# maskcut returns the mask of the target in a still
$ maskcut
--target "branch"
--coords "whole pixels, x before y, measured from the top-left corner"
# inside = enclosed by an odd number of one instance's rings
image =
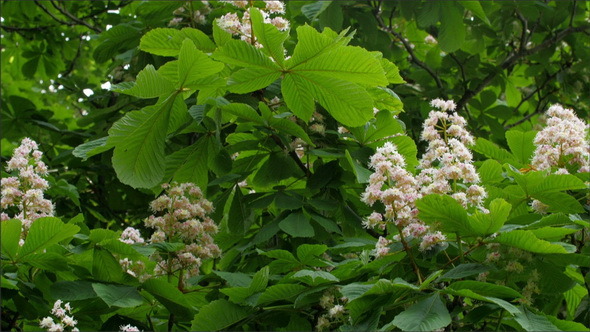
[[[549,103],[545,103],[544,107],[539,107],[541,101],[545,99],[554,92],[558,90],[559,89],[552,89],[551,91],[541,98],[540,97],[539,103],[536,108],[535,111],[527,115],[521,119],[514,123],[509,125],[505,126],[506,131],[507,130],[514,127],[519,125],[527,121],[534,116],[542,112],[545,108],[545,106]]]
[[[1,28],[8,32],[30,31],[41,31],[46,30],[53,27],[54,26],[49,26],[29,27],[16,27],[10,26],[0,25],[0,29]]]
[[[87,22],[82,20],[69,12],[66,9],[59,6],[53,1],[50,1],[54,8],[56,8],[58,11],[72,20],[77,23],[71,25],[81,25],[85,26],[94,31],[98,33],[103,32],[100,28],[93,26]]]
[[[511,55],[506,58],[499,67],[500,69],[487,75],[477,87],[473,90],[468,90],[459,101],[457,104],[457,109],[461,108],[471,99],[488,86],[493,79],[498,75],[498,73],[514,65],[519,60],[524,57],[534,54],[557,43],[569,35],[573,33],[590,31],[590,25],[584,25],[586,26],[574,27],[569,27],[561,31],[552,37],[535,47],[530,49],[522,49],[518,52]]]
[[[441,90],[443,90],[443,86],[441,81],[437,74],[426,64],[419,59],[417,57],[408,41],[399,33],[395,31],[390,27],[386,25],[380,15],[380,11],[374,9],[374,15],[379,25],[379,28],[383,31],[391,34],[401,41],[404,47],[410,56],[412,62],[418,66],[424,69],[435,80],[437,87]]]
[[[304,173],[306,177],[310,177],[311,173],[309,169],[305,166],[298,156],[295,151],[289,150],[288,152],[289,156],[293,159],[298,166]],[[277,145],[284,150],[288,150],[286,146],[282,143],[281,139],[275,134],[271,134],[270,136]]]
[[[39,4],[39,0],[34,0],[35,4],[39,7],[53,19],[56,21],[61,24],[70,26],[75,25],[74,23],[63,21],[55,16],[44,6],[40,3]]]

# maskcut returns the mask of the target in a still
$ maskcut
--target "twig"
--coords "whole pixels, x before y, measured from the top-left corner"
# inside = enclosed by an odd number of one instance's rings
[[[399,39],[410,56],[412,62],[418,66],[424,69],[434,79],[437,86],[442,92],[443,86],[441,81],[437,74],[426,64],[419,59],[417,57],[408,41],[399,33],[393,30],[391,26],[387,26],[384,22],[381,16],[379,11],[374,10],[374,15],[378,23],[381,30],[385,32],[389,33],[393,35],[398,39]],[[392,10],[391,17],[393,14]]]
[[[311,176],[311,172],[310,171],[303,163],[295,152],[296,151],[289,150],[288,152],[289,156],[293,159],[298,166],[304,173],[306,177],[310,177]],[[281,139],[275,134],[271,134],[270,136],[278,146],[284,150],[287,150],[286,146],[282,143]]]
[[[413,267],[415,273],[416,273],[419,283],[421,285],[423,281],[419,268],[416,263],[412,252],[403,235],[403,230],[401,226],[397,224],[397,227],[399,231],[400,239],[405,251],[406,251]]]
[[[511,55],[506,58],[498,68],[501,69],[488,74],[474,90],[467,90],[457,104],[458,109],[462,108],[466,103],[480,92],[491,83],[492,80],[502,71],[514,65],[520,59],[538,52],[560,41],[569,35],[573,33],[590,31],[590,25],[584,25],[586,26],[574,27],[569,27],[561,31],[552,37],[546,40],[542,43],[531,49],[522,49],[518,52]]]
[[[16,27],[10,26],[0,25],[0,29],[1,28],[8,32],[30,31],[41,31],[46,30],[50,28],[52,28],[55,26],[50,26],[30,27]]]
[[[74,23],[63,21],[55,16],[44,6],[40,3],[39,4],[39,0],[34,0],[35,4],[39,7],[53,19],[59,23],[65,25],[71,26],[75,25]]]
[[[52,0],[50,2],[54,8],[56,8],[58,11],[72,20],[78,25],[82,25],[87,27],[92,30],[98,33],[102,32],[102,29],[99,28],[94,26],[83,20],[82,20],[69,12],[64,8],[59,6]]]

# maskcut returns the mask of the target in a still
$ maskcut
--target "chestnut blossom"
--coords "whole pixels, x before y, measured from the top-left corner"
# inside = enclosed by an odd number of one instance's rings
[[[421,172],[415,177],[420,188],[420,193],[424,195],[433,194],[449,195],[458,201],[464,207],[477,207],[483,210],[482,204],[487,195],[485,189],[479,185],[480,179],[478,174],[472,163],[473,157],[467,146],[474,144],[474,137],[465,129],[466,123],[465,119],[454,112],[448,113],[454,111],[456,106],[454,102],[435,99],[430,103],[441,111],[430,111],[429,117],[425,120],[421,138],[428,142],[428,147],[420,161]]]
[[[21,145],[14,150],[12,158],[7,163],[6,170],[13,175],[1,179],[1,209],[5,210],[11,207],[15,207],[19,212],[12,216],[5,212],[2,213],[1,219],[6,220],[11,218],[18,219],[22,222],[23,230],[23,236],[25,236],[32,223],[37,219],[42,217],[53,216],[54,212],[54,207],[51,201],[44,198],[44,191],[49,187],[49,183],[43,177],[47,175],[48,171],[46,164],[41,160],[43,153],[38,150],[38,146],[36,142],[28,138],[24,138],[21,142]]]
[[[231,12],[224,15],[217,19],[217,23],[219,27],[244,41],[253,45],[258,48],[262,48],[262,45],[257,41],[255,36],[253,36],[250,15],[248,8],[250,4],[249,1],[229,1],[233,6],[245,10],[240,18],[237,13]],[[278,15],[285,14],[284,5],[282,1],[265,1],[265,9],[260,11],[263,17],[264,23],[271,24],[281,31],[285,31],[289,29],[290,25],[289,21]]]
[[[132,227],[127,227],[122,233],[120,239],[120,241],[128,244],[143,243],[145,242],[140,233],[139,230],[136,229]]]
[[[200,188],[191,183],[184,183],[171,185],[166,184],[162,186],[165,190],[163,194],[151,202],[150,206],[154,214],[144,220],[144,225],[155,230],[151,238],[145,242],[150,243],[172,242],[184,243],[184,247],[170,254],[166,259],[156,252],[150,258],[157,262],[152,275],[168,275],[179,271],[183,271],[184,280],[199,274],[199,270],[203,260],[219,257],[222,252],[215,243],[212,236],[218,232],[218,227],[209,215],[214,209],[212,203],[205,199]],[[152,274],[147,273],[144,262],[138,261],[132,261],[127,258],[119,259],[120,266],[129,274],[143,280],[149,278]],[[129,227],[123,233],[120,240],[127,243],[145,243],[136,229]]]
[[[590,126],[576,116],[573,110],[564,108],[558,104],[550,106],[546,113],[548,117],[547,122],[547,126],[536,135],[534,142],[536,146],[531,163],[532,166],[538,170],[554,170],[554,174],[567,174],[570,172],[564,167],[569,166],[578,172],[590,172],[590,145],[588,142],[588,130]]]
[[[53,318],[49,316],[42,319],[39,324],[40,327],[46,329],[51,332],[54,331],[56,332],[67,331],[65,330],[75,332],[80,331],[76,328],[77,322],[73,316],[68,316],[67,313],[71,313],[72,307],[71,309],[70,303],[66,303],[62,309],[63,301],[58,299],[54,304],[51,313],[56,317],[58,322],[56,323]]]
[[[122,332],[139,332],[140,330],[136,327],[129,324],[125,325],[121,325],[119,328],[119,331]]]
[[[378,258],[382,257],[388,254],[389,252],[389,248],[388,246],[393,242],[383,237],[379,237],[378,241],[377,241],[375,249],[375,253],[374,255]]]

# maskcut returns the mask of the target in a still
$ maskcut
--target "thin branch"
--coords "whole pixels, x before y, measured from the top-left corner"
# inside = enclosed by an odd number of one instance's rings
[[[34,0],[35,4],[39,7],[53,19],[59,23],[65,25],[71,26],[75,25],[74,23],[63,21],[55,16],[44,6],[38,1],[40,0]]]
[[[506,131],[507,130],[514,127],[519,125],[527,121],[534,116],[541,113],[545,108],[548,103],[545,103],[543,107],[538,107],[541,103],[541,101],[545,99],[554,92],[558,90],[559,89],[552,89],[552,90],[540,99],[536,109],[535,110],[535,111],[527,115],[521,119],[514,123],[509,125],[505,126]]]
[[[66,77],[67,76],[73,71],[76,61],[79,57],[81,54],[82,45],[84,42],[83,35],[81,35],[80,38],[80,42],[75,56],[71,61],[68,67],[65,72],[62,73],[62,77]]]
[[[542,43],[531,49],[523,49],[516,53],[514,53],[506,58],[499,67],[499,70],[489,73],[475,89],[466,91],[462,98],[461,98],[457,104],[458,109],[462,108],[466,103],[480,92],[491,83],[492,80],[502,71],[514,65],[519,60],[524,57],[534,54],[557,43],[569,35],[573,33],[590,31],[590,25],[584,25],[586,26],[574,27],[569,27],[561,31],[552,37],[546,40]]]
[[[528,29],[528,22],[525,17],[520,14],[520,12],[516,11],[517,18],[518,18],[521,23],[522,27],[522,31],[521,35],[520,42],[519,52],[523,52],[525,50],[528,39],[526,33]]]
[[[311,173],[309,169],[305,166],[295,151],[289,150],[288,152],[289,156],[293,159],[298,166],[304,173],[306,177],[310,177]],[[281,149],[286,150],[287,150],[287,148],[282,142],[280,138],[275,134],[271,134],[270,136],[273,140]]]
[[[379,28],[383,31],[389,33],[393,35],[398,39],[399,39],[410,56],[412,62],[426,71],[434,79],[437,86],[442,92],[443,86],[441,81],[437,74],[426,64],[417,58],[410,44],[407,39],[403,37],[400,33],[396,32],[391,26],[387,26],[384,22],[381,16],[379,11],[374,10],[374,15],[379,25]]]
[[[77,23],[74,24],[85,26],[94,31],[98,33],[102,32],[102,29],[99,28],[94,26],[83,20],[82,20],[69,12],[64,8],[57,5],[54,1],[50,1],[50,2],[53,6],[55,8],[61,13],[69,18],[73,21]]]
[[[41,31],[46,30],[50,28],[52,28],[55,26],[49,26],[29,27],[18,27],[10,26],[0,25],[0,29],[1,28],[8,32],[30,31]]]

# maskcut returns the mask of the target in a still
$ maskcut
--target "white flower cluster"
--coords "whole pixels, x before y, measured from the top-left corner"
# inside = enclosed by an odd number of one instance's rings
[[[327,310],[327,314],[324,314],[319,317],[316,326],[316,330],[319,331],[329,330],[331,325],[336,321],[342,321],[346,313],[345,307],[341,304],[337,304],[337,301],[344,303],[348,301],[348,298],[344,297],[337,299],[334,295],[334,289],[329,289],[321,296],[319,303],[323,309]]]
[[[485,189],[478,185],[480,178],[472,162],[473,157],[467,146],[474,144],[474,138],[465,128],[466,123],[465,119],[454,112],[448,113],[456,108],[453,101],[444,101],[440,99],[436,99],[431,102],[432,106],[442,111],[431,111],[424,124],[422,139],[428,142],[428,147],[420,162],[421,171],[416,178],[420,191],[424,195],[433,194],[450,195],[466,208],[474,206],[484,210],[481,205],[487,196]]]
[[[262,48],[262,45],[256,41],[256,37],[253,38],[252,33],[252,28],[249,10],[246,8],[250,5],[250,1],[227,1],[238,8],[245,9],[241,18],[235,13],[228,13],[219,18],[217,21],[218,26],[230,33],[249,43],[254,45],[258,48]],[[264,1],[265,5],[265,10],[261,10],[265,23],[271,24],[278,28],[281,31],[285,31],[289,29],[289,21],[279,15],[285,13],[284,5],[282,1]]]
[[[0,215],[1,220],[7,220],[13,218],[18,219],[22,222],[24,234],[26,234],[32,223],[37,219],[42,217],[53,216],[54,211],[54,207],[51,201],[44,198],[44,192],[49,186],[48,182],[43,178],[48,172],[47,166],[41,160],[43,153],[38,150],[38,146],[36,142],[28,138],[24,138],[21,142],[21,145],[14,150],[12,158],[8,162],[6,168],[7,172],[15,172],[17,176],[6,177],[1,179],[1,209],[5,210],[10,207],[16,207],[20,212],[11,217],[3,211]]]
[[[577,117],[572,109],[566,109],[558,104],[550,106],[546,113],[548,117],[547,122],[547,126],[537,134],[534,140],[536,147],[532,158],[531,165],[534,169],[551,171],[555,174],[570,174],[570,171],[574,172],[585,173],[590,172],[590,145],[588,142],[588,132],[590,125]],[[549,206],[537,200],[533,200],[531,204],[533,210],[538,213],[543,214],[547,213]]]
[[[168,241],[173,242],[182,242],[186,245],[181,249],[171,254],[170,259],[164,259],[157,252],[150,257],[157,262],[153,275],[166,275],[183,270],[185,280],[199,274],[199,269],[203,260],[220,256],[221,251],[214,241],[212,236],[217,233],[218,228],[214,221],[207,215],[214,211],[212,203],[204,198],[201,189],[190,182],[171,186],[167,184],[163,185],[166,192],[151,202],[151,209],[160,216],[152,215],[144,221],[146,227],[155,229],[154,233],[147,243],[156,243]],[[145,265],[140,261],[130,261],[127,257],[118,261],[127,273],[144,280],[151,276],[145,272]],[[138,230],[129,227],[123,231],[120,241],[131,244],[145,242]]]
[[[371,207],[377,200],[385,206],[385,213],[374,212],[362,222],[365,228],[385,228],[387,224],[393,223],[401,232],[392,239],[412,238],[421,239],[420,250],[428,250],[437,244],[446,241],[445,235],[438,231],[431,231],[429,227],[417,218],[418,211],[414,202],[427,194],[450,195],[465,207],[475,206],[485,212],[487,211],[481,205],[487,194],[482,186],[477,185],[480,180],[472,161],[472,154],[466,146],[473,144],[474,140],[465,128],[466,120],[455,113],[446,113],[455,109],[455,102],[436,99],[430,104],[442,111],[431,111],[425,123],[422,138],[430,143],[420,162],[421,172],[415,177],[405,169],[406,165],[404,158],[393,144],[387,141],[371,158],[369,166],[375,171],[369,178],[369,184],[361,197],[362,201]],[[381,237],[376,245],[375,256],[380,257],[388,253],[389,240]]]
[[[70,303],[66,303],[62,309],[63,301],[58,299],[55,303],[51,311],[51,314],[58,318],[58,323],[55,322],[53,318],[49,316],[42,319],[40,322],[39,326],[46,329],[50,332],[58,332],[69,331],[76,332],[80,330],[75,327],[77,323],[73,316],[68,316],[67,313],[71,313],[72,307],[71,309]]]
[[[136,327],[129,324],[125,325],[123,325],[119,327],[119,331],[122,332],[140,332],[140,330]]]
[[[547,122],[547,126],[536,135],[534,142],[537,147],[534,153],[531,164],[536,170],[550,170],[555,169],[555,173],[562,174],[570,174],[565,166],[571,166],[576,172],[590,172],[590,145],[588,142],[588,130],[590,126],[576,116],[573,110],[564,108],[558,104],[550,106],[546,113],[548,117]]]

